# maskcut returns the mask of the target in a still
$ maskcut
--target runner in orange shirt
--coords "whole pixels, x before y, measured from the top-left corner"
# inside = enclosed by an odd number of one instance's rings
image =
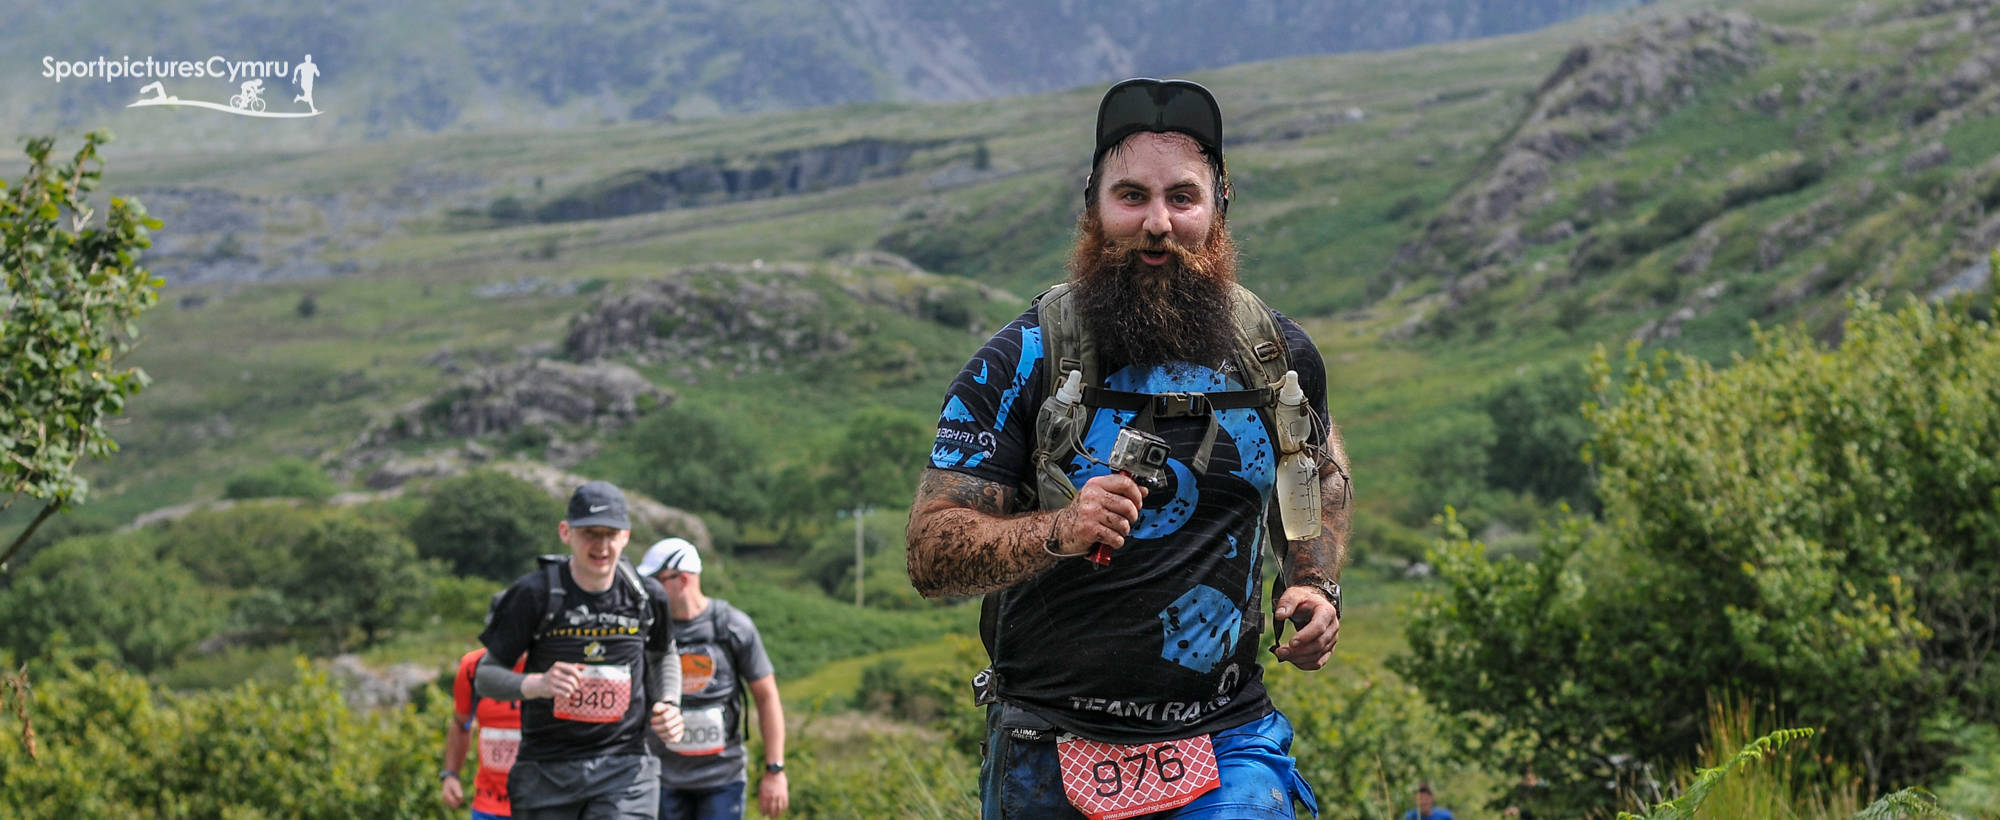
[[[478,725],[479,767],[474,781],[471,820],[511,817],[511,809],[507,792],[507,776],[520,745],[520,701],[499,701],[475,696],[473,686],[476,666],[487,650],[482,647],[465,654],[459,661],[454,681],[455,716],[448,729],[444,769],[440,772],[442,800],[454,809],[464,806],[464,788],[459,774],[473,740],[471,728],[475,721]]]

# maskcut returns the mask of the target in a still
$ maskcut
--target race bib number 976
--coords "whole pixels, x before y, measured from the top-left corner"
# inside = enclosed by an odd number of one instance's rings
[[[1093,820],[1115,820],[1175,809],[1219,786],[1218,769],[1209,735],[1178,740],[1134,745],[1117,745],[1064,735],[1057,744],[1065,794],[1074,807]]]
[[[556,698],[553,711],[555,717],[565,720],[594,723],[616,722],[624,717],[631,702],[631,674],[629,668],[621,665],[588,665],[583,667],[579,687],[568,695]]]

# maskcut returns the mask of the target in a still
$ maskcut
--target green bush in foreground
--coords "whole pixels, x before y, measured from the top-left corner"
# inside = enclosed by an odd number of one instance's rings
[[[1991,325],[1919,304],[1891,314],[1859,298],[1838,349],[1826,350],[1800,331],[1758,332],[1756,354],[1722,370],[1684,356],[1648,366],[1634,362],[1620,403],[1591,411],[1603,522],[1574,518],[1545,532],[1538,561],[1488,560],[1484,547],[1459,535],[1434,551],[1443,587],[1417,605],[1407,628],[1412,653],[1396,667],[1442,709],[1478,717],[1469,723],[1490,766],[1512,771],[1530,760],[1558,790],[1603,804],[1603,782],[1632,778],[1631,762],[1688,759],[1701,738],[1705,698],[1714,691],[1740,691],[1819,731],[1831,756],[1856,764],[1867,795],[1932,777],[1948,749],[1924,738],[1924,722],[1946,712],[1989,724],[2000,711],[2000,659],[1980,649],[2000,638],[2000,622],[1977,614],[2000,610],[2000,333]]]
[[[24,711],[11,686],[0,687],[0,816],[94,818],[153,816],[251,818],[312,817],[399,818],[458,816],[436,799],[435,772],[449,705],[426,689],[416,705],[362,714],[348,707],[337,687],[300,660],[296,679],[275,683],[249,683],[229,690],[191,695],[166,694],[112,663],[71,657],[28,666],[29,694]],[[31,757],[24,741],[23,711],[32,725],[36,751]]]
[[[35,530],[57,511],[86,500],[89,484],[76,469],[82,457],[107,455],[118,450],[106,422],[150,382],[143,370],[122,365],[138,334],[135,318],[156,304],[162,281],[135,261],[150,242],[147,232],[163,227],[135,200],[110,196],[103,220],[95,223],[90,194],[101,182],[104,164],[96,149],[112,137],[93,131],[68,162],[52,164],[53,137],[27,139],[28,171],[11,185],[0,179],[0,398],[0,506],[3,512],[23,496],[41,502],[41,509],[23,531],[0,538],[0,573]]]
[[[67,633],[73,641],[86,644],[101,642],[114,650],[120,661],[145,672],[164,667],[220,627],[224,616],[221,604],[204,590],[190,570],[158,554],[157,539],[145,533],[96,535],[64,541],[41,552],[16,573],[10,585],[0,589],[0,623],[7,627],[0,635],[0,646],[24,655],[40,651],[58,631]]]

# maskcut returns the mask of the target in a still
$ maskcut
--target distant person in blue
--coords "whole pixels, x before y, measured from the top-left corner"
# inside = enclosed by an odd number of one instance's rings
[[[1435,807],[1433,794],[1428,783],[1422,783],[1417,788],[1415,794],[1416,808],[1404,813],[1403,820],[1454,820],[1454,816],[1449,809]]]
[[[1182,80],[1134,79],[1115,84],[1100,101],[1092,166],[1068,278],[985,342],[947,391],[929,464],[916,493],[907,533],[909,576],[925,597],[985,595],[981,632],[992,664],[974,679],[975,702],[988,707],[981,789],[983,818],[1293,818],[1295,800],[1318,814],[1316,800],[1289,753],[1294,729],[1266,694],[1261,656],[1313,671],[1328,665],[1339,635],[1340,588],[1350,511],[1345,452],[1325,412],[1327,376],[1321,355],[1305,331],[1237,283],[1237,255],[1224,218],[1230,189],[1223,163],[1220,108],[1207,88]],[[1270,602],[1273,620],[1298,630],[1265,638],[1262,554],[1268,536],[1279,561]]]

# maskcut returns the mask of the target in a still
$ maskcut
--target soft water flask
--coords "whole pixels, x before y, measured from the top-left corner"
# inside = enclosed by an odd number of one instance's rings
[[[1303,390],[1299,387],[1296,371],[1286,371],[1278,397],[1277,420],[1280,456],[1277,467],[1276,484],[1282,522],[1287,540],[1315,539],[1321,532],[1321,489],[1316,462],[1305,449],[1310,433]]]
[[[1076,405],[1081,399],[1081,370],[1071,370],[1066,373],[1065,380],[1058,390],[1056,398],[1063,406],[1065,410]]]

